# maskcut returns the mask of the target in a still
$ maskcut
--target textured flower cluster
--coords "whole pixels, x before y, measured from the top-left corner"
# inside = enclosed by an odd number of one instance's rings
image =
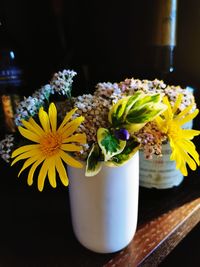
[[[12,149],[14,145],[14,137],[11,133],[10,135],[6,135],[4,139],[0,141],[0,154],[1,158],[7,162],[8,164],[9,162],[11,157]]]
[[[82,115],[85,119],[83,123],[80,126],[78,131],[81,132],[85,132],[87,136],[87,140],[89,143],[97,141],[96,137],[96,133],[98,129],[98,128],[103,127],[107,128],[108,126],[108,113],[111,106],[111,101],[108,99],[104,99],[104,98],[89,94],[84,94],[86,95],[79,96],[76,98],[74,98],[74,105],[77,109],[76,113],[76,117]]]
[[[167,140],[167,136],[160,132],[155,122],[149,122],[139,131],[135,134],[141,144],[142,149],[144,153],[146,159],[152,159],[153,155],[162,156],[162,144]]]
[[[58,94],[68,96],[66,97],[71,97],[71,92],[73,80],[74,77],[77,73],[75,71],[67,70],[63,70],[62,72],[60,71],[57,73],[55,73],[50,83],[51,86],[53,91]]]
[[[49,101],[48,100],[50,95],[53,94],[53,91],[51,86],[47,84],[40,89],[36,91],[35,92],[33,95],[26,98],[25,96],[23,102],[22,100],[17,108],[15,118],[15,124],[18,126],[22,125],[22,121],[23,119],[26,120],[30,117],[35,115],[38,111],[40,107],[44,105],[45,100]]]
[[[143,91],[144,93],[151,94],[159,93],[159,94],[168,96],[171,105],[173,106],[177,98],[177,97],[180,93],[183,94],[182,102],[181,103],[180,107],[180,111],[187,107],[188,106],[193,103],[195,103],[194,97],[191,91],[186,89],[179,86],[169,85],[167,85],[161,80],[156,79],[152,81],[150,80],[143,80],[131,78],[132,79],[126,79],[123,81],[119,83],[98,83],[96,87],[95,95],[113,99],[114,102],[123,97],[123,95],[132,95],[136,92],[139,91]]]
[[[44,86],[40,89],[36,91],[35,91],[33,95],[26,98],[25,96],[24,101],[21,101],[16,111],[15,120],[15,124],[18,126],[22,125],[22,119],[26,120],[30,117],[32,117],[36,114],[37,114],[40,107],[45,105],[45,102],[50,100],[49,99],[50,95],[57,93],[59,94],[66,95],[66,97],[72,96],[71,95],[71,91],[73,80],[73,78],[76,74],[76,72],[69,70],[64,70],[61,72],[55,73],[50,83]]]

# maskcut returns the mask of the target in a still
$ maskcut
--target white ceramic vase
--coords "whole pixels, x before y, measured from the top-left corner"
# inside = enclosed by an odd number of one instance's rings
[[[77,238],[82,245],[92,251],[100,253],[111,253],[121,250],[129,244],[133,238],[135,233],[137,224],[138,204],[139,172],[139,153],[137,152],[126,164],[120,167],[108,167],[104,165],[101,170],[100,173],[93,177],[85,177],[85,169],[68,168],[68,174],[70,182],[69,187],[69,192],[71,213],[73,229]]]

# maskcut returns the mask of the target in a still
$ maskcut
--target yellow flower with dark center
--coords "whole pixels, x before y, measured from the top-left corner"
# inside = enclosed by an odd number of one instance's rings
[[[12,165],[21,160],[26,160],[18,175],[28,167],[31,166],[29,171],[27,180],[29,185],[32,185],[34,173],[39,165],[42,164],[38,176],[38,188],[41,192],[43,189],[46,176],[47,176],[52,187],[56,187],[56,172],[57,172],[62,183],[66,186],[68,185],[68,179],[66,169],[63,163],[64,163],[77,168],[81,168],[82,164],[66,152],[78,152],[82,150],[82,145],[86,143],[86,134],[74,133],[79,126],[83,122],[84,118],[81,116],[71,120],[71,118],[76,109],[71,110],[65,117],[60,126],[57,129],[57,111],[55,105],[51,103],[47,114],[42,107],[39,111],[39,119],[41,126],[32,118],[27,121],[23,120],[22,122],[24,127],[20,126],[18,128],[22,136],[35,143],[20,147],[12,153],[12,158],[16,157],[11,164]]]
[[[163,112],[160,116],[155,119],[156,122],[160,131],[166,134],[169,140],[172,151],[170,158],[170,160],[176,160],[176,168],[179,169],[184,176],[188,175],[186,164],[188,164],[191,169],[195,171],[199,162],[199,155],[196,150],[195,146],[191,140],[196,136],[200,134],[200,131],[196,130],[188,129],[183,129],[182,126],[189,121],[195,118],[199,112],[198,108],[193,111],[194,105],[193,103],[180,112],[178,114],[177,112],[183,96],[180,93],[173,107],[171,106],[167,97],[165,96],[163,99],[163,103],[167,105],[167,110]]]

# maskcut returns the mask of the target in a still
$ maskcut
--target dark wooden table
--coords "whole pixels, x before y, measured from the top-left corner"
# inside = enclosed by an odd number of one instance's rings
[[[130,245],[122,251],[111,254],[99,254],[91,252],[80,245],[74,236],[71,225],[70,216],[68,194],[68,190],[60,185],[56,190],[51,188],[47,185],[43,193],[37,192],[36,185],[30,188],[26,184],[26,175],[22,176],[20,179],[16,178],[16,168],[11,169],[1,161],[0,212],[1,210],[0,245],[0,266],[3,267],[71,267],[98,267],[102,266],[106,267],[137,266],[157,266],[166,256],[192,229],[200,220],[200,180],[199,171],[190,174],[179,187],[165,190],[148,189],[140,188],[139,197],[139,203],[138,226],[136,234]]]

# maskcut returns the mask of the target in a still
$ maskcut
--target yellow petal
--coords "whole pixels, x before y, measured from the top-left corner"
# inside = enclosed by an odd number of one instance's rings
[[[21,154],[18,156],[12,161],[11,166],[15,164],[17,162],[23,159],[24,159],[36,156],[36,155],[40,154],[40,151],[37,149],[32,149],[32,150],[25,152],[22,154]]]
[[[75,108],[73,109],[69,112],[67,114],[59,127],[58,130],[59,131],[63,128],[66,123],[70,120],[72,116],[75,112],[77,109],[78,108]]]
[[[162,119],[161,116],[159,116],[155,118],[154,121],[156,122],[158,129],[160,129],[161,132],[166,133],[168,128],[164,126],[167,126],[165,124],[165,120]]]
[[[190,151],[195,151],[196,149],[195,145],[194,144],[194,143],[189,140],[184,139],[180,141],[182,143],[180,144],[184,149],[184,150],[189,151],[192,150]]]
[[[49,118],[47,112],[44,111],[42,107],[39,109],[39,119],[42,126],[45,132],[50,132],[50,125]]]
[[[34,144],[32,145],[28,145],[22,146],[13,151],[12,156],[11,154],[11,158],[13,158],[19,155],[20,154],[24,153],[33,149],[37,149],[41,146],[38,144]]]
[[[31,167],[28,174],[28,180],[27,178],[28,185],[32,185],[33,183],[33,176],[36,169],[42,162],[44,160],[44,156],[43,158],[41,158],[34,163]]]
[[[63,161],[67,164],[73,167],[77,168],[81,168],[83,167],[81,163],[80,162],[76,160],[68,154],[61,150],[60,150],[59,154]]]
[[[44,135],[45,132],[44,131],[35,121],[32,117],[29,119],[29,122],[36,130],[40,135]]]
[[[167,108],[162,114],[166,119],[167,120],[171,120],[173,117],[172,109],[169,101],[167,96],[164,96],[163,98],[163,102],[166,106],[167,104]]]
[[[192,142],[189,141],[179,140],[175,142],[174,142],[171,140],[170,144],[172,148],[172,154],[170,158],[171,160],[175,160],[176,162],[176,167],[181,171],[184,176],[187,176],[187,173],[186,162],[192,170],[196,170],[196,163],[199,165],[199,158],[198,154],[195,149],[195,147]],[[189,156],[191,155],[194,159],[194,160]]]
[[[175,160],[176,165],[176,169],[179,169],[184,176],[187,176],[188,172],[187,174],[186,162],[183,159],[181,152],[182,151],[180,151],[176,148],[177,149],[173,151],[171,156],[170,159],[171,160]]]
[[[51,126],[52,132],[56,132],[57,126],[57,110],[55,105],[53,104],[55,103],[51,103],[49,107],[49,118]]]
[[[63,143],[76,142],[82,144],[86,144],[87,142],[86,138],[86,134],[84,133],[82,134],[75,134],[69,137],[63,139]]]
[[[75,132],[76,130],[84,120],[84,118],[85,117],[82,116],[78,117],[67,124],[58,132],[61,134],[63,134],[64,139],[65,138],[69,136]]]
[[[28,167],[40,158],[38,155],[37,156],[29,158],[25,161],[19,173],[18,174],[18,178],[22,172]]]
[[[48,161],[46,158],[43,163],[39,172],[38,181],[38,187],[39,191],[42,191],[44,186],[44,182],[49,168]]]
[[[60,158],[58,157],[57,157],[55,165],[56,165],[56,168],[58,172],[60,179],[63,184],[63,185],[67,186],[69,183],[68,177],[67,174],[65,167],[64,167],[62,162]]]
[[[188,174],[187,167],[186,169],[186,164],[184,163],[182,163],[179,169],[183,175],[183,176],[187,176]]]
[[[197,166],[194,160],[185,152],[184,151],[184,156],[185,160],[189,166],[191,170],[194,170],[192,171],[196,170]]]
[[[177,123],[180,125],[183,125],[189,121],[193,120],[197,115],[198,115],[199,111],[197,108],[193,113],[191,113],[183,118],[184,119],[180,119]]]
[[[176,100],[172,109],[173,114],[175,114],[179,107],[181,103],[183,96],[182,94],[179,94]]]
[[[184,109],[176,116],[176,120],[180,119],[186,115],[190,112],[194,105],[195,104],[191,104]]]
[[[198,136],[200,133],[200,131],[198,130],[188,129],[184,129],[183,128],[182,133],[184,139],[189,139],[191,140],[195,137],[193,136]]]
[[[37,130],[37,128],[36,128],[28,121],[22,120],[22,124],[29,130],[40,137],[41,136],[43,135],[43,132]]]
[[[54,158],[49,162],[48,177],[49,181],[52,187],[55,188],[56,188],[56,177],[55,162],[55,158]]]
[[[60,148],[65,151],[81,151],[82,149],[82,147],[74,144],[63,144],[63,146],[62,144]]]
[[[36,134],[32,132],[29,130],[22,128],[24,127],[19,126],[18,129],[21,135],[30,140],[34,142],[39,143],[40,139],[40,137]]]
[[[197,151],[196,152],[196,148],[195,146],[192,142],[188,140],[183,140],[185,141],[182,141],[180,145],[181,145],[181,148],[182,146],[184,150],[192,156],[198,165],[199,165],[199,155]]]

